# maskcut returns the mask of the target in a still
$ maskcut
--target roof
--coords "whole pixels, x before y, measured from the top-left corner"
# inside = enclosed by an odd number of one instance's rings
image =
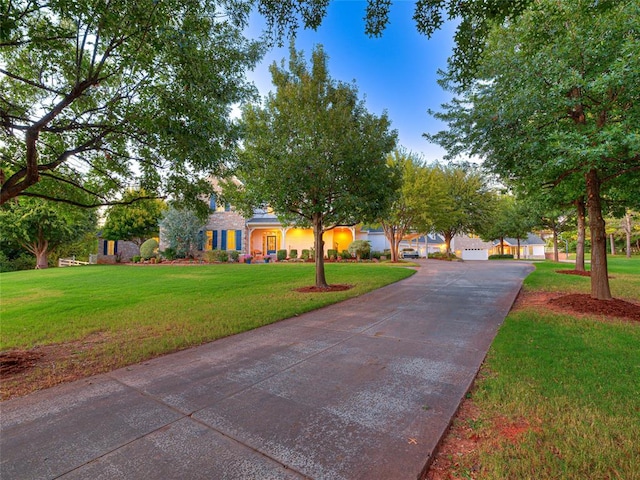
[[[425,239],[425,235],[413,233],[414,234],[408,234],[403,237],[403,240],[410,241],[417,240],[418,243],[441,244],[445,243],[445,241],[440,235],[432,233],[427,235]]]
[[[258,217],[253,217],[248,220],[247,219],[247,224],[250,225],[262,224],[275,225],[281,225],[281,223],[276,216],[260,216]]]
[[[520,246],[527,245],[546,245],[546,242],[536,235],[532,233],[528,233],[527,238],[520,238]],[[504,243],[513,246],[518,246],[518,238],[504,237]],[[494,240],[494,245],[498,245],[501,241],[498,239]]]

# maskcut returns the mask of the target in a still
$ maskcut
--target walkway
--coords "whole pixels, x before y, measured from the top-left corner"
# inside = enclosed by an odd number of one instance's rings
[[[202,346],[2,403],[1,407],[0,478],[5,479],[260,479],[418,479],[472,382],[499,327],[532,267],[522,262],[476,262],[450,263],[430,260],[423,263],[416,276],[352,300]]]

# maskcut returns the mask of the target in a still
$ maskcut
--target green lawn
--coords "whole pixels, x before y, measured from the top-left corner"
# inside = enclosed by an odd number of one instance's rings
[[[473,422],[474,433],[481,438],[496,436],[502,441],[482,442],[478,453],[464,457],[456,468],[461,478],[575,479],[598,478],[640,479],[638,466],[640,438],[640,324],[621,321],[603,321],[597,318],[579,318],[532,309],[513,311],[507,318],[492,346],[471,397],[481,411],[480,418]],[[532,290],[589,292],[589,278],[555,273],[555,269],[572,267],[545,262],[536,264],[536,270],[525,281],[525,289]],[[640,301],[640,257],[627,258],[610,258],[611,286],[614,296]],[[520,437],[508,441],[500,431],[499,424],[525,426]]]
[[[524,289],[552,291],[561,291],[573,293],[590,293],[590,278],[554,273],[558,270],[571,270],[575,266],[570,263],[554,263],[546,260],[545,262],[536,262],[536,271],[527,277],[524,283]],[[640,300],[640,256],[634,256],[629,259],[622,256],[608,256],[608,265],[611,293],[616,298],[635,300]],[[590,265],[586,264],[586,270],[590,270]]]
[[[65,361],[49,369],[36,369],[28,380],[37,383],[47,376],[46,386],[62,381],[69,370],[75,375],[95,373],[137,362],[159,355],[258,327],[358,295],[410,276],[415,270],[383,264],[326,264],[326,273],[329,283],[354,285],[350,290],[332,293],[298,293],[295,288],[312,285],[315,277],[314,264],[289,264],[162,266],[95,266],[0,273],[1,314],[0,351],[62,345],[62,351],[68,354]]]

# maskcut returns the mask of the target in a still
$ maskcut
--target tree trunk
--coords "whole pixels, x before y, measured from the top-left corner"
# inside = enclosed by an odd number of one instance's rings
[[[553,248],[554,262],[559,262],[558,247],[558,234],[557,229],[558,228],[554,227],[553,232]]]
[[[315,286],[319,288],[328,288],[328,285],[326,281],[324,266],[324,242],[322,238],[323,234],[323,220],[321,214],[314,214],[312,222],[313,222],[314,240],[316,276]]]
[[[521,258],[520,247],[520,239],[518,236],[517,241],[517,259],[519,260]]]
[[[500,253],[503,257],[504,255],[504,237],[500,237]]]
[[[585,215],[585,205],[584,198],[582,197],[574,202],[577,210],[577,235],[576,256],[575,271],[585,271],[584,251],[586,226]]]
[[[600,186],[600,181],[596,170],[591,170],[586,175],[586,179],[587,195],[588,199],[587,203],[591,236],[591,296],[596,299],[603,300],[608,300],[612,298],[609,285],[606,249],[606,240],[605,223],[601,209]]]
[[[388,225],[383,222],[382,226],[385,233],[385,236],[390,243],[391,259],[392,262],[398,262],[398,248],[400,239],[404,232],[400,232],[398,228],[394,225]]]
[[[43,269],[48,268],[48,254],[46,250],[39,252],[36,255],[36,264],[35,268],[38,269]]]
[[[613,233],[610,233],[609,236],[610,242],[611,254],[614,255],[616,254],[615,249],[614,237]]]
[[[41,228],[39,228],[37,239],[30,243],[22,243],[23,247],[30,252],[35,255],[36,259],[36,264],[35,269],[41,269],[48,268],[48,253],[49,241],[45,239]]]
[[[631,216],[629,212],[627,212],[625,216],[625,221],[624,226],[626,238],[626,258],[631,258],[631,231],[632,227],[631,222]]]
[[[451,253],[451,246],[452,236],[451,232],[442,232],[445,240],[446,249],[446,253],[449,254]]]

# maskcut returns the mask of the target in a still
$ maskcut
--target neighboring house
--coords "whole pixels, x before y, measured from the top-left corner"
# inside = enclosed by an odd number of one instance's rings
[[[530,232],[527,237],[528,238],[520,239],[520,258],[525,259],[545,259],[545,250],[546,242],[538,236]],[[512,254],[514,258],[518,258],[518,240],[514,238],[504,238],[503,242],[504,248],[504,254]],[[496,240],[489,252],[489,255],[500,254],[502,250],[500,240]]]
[[[399,249],[401,252],[403,248],[412,248],[416,250],[420,257],[426,257],[428,254],[444,252],[446,249],[446,243],[443,237],[438,234],[431,233],[426,236],[422,234],[407,234],[399,244]],[[388,241],[385,248],[389,248]]]
[[[467,260],[488,260],[490,255],[497,255],[501,253],[500,240],[496,240],[492,242],[484,242],[478,236],[470,235],[456,235],[452,240],[451,248],[457,257]],[[545,241],[533,233],[529,233],[527,238],[520,239],[520,259],[545,259]],[[513,254],[514,258],[517,258],[518,243],[517,239],[509,238],[504,238],[504,254]]]
[[[485,242],[475,235],[455,235],[451,242],[451,251],[459,258],[466,260],[488,260],[489,251],[493,246],[493,242]]]
[[[132,257],[140,254],[140,248],[134,243],[129,241],[117,240],[108,240],[98,237],[98,245],[97,264],[113,264],[121,262],[127,262],[131,261]]]

